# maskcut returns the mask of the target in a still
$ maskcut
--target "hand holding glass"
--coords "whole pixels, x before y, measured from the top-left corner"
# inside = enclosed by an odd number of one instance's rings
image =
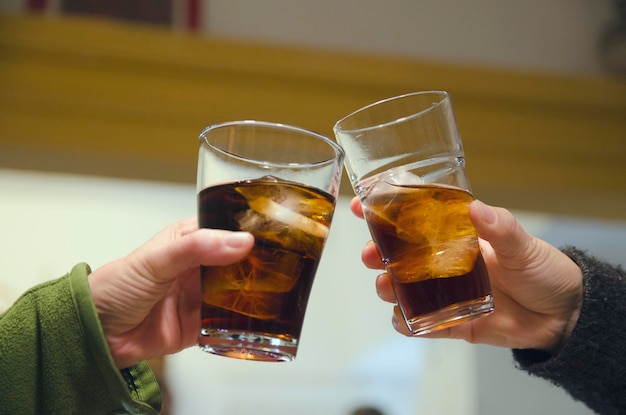
[[[468,206],[473,199],[465,169],[465,158],[450,99],[446,92],[433,91],[409,94],[381,101],[356,111],[337,122],[334,128],[336,138],[346,152],[346,167],[352,185],[362,204],[366,221],[391,279],[397,301],[409,330],[417,335],[452,326],[492,312],[493,304],[488,276],[479,247],[477,235],[468,215]]]

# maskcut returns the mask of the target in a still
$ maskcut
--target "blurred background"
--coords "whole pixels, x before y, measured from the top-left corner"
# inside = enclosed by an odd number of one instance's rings
[[[376,100],[419,90],[443,89],[451,93],[467,156],[468,170],[475,195],[486,202],[512,209],[529,231],[556,245],[574,244],[615,263],[625,263],[626,231],[626,6],[622,0],[555,0],[551,1],[475,0],[317,1],[313,2],[220,0],[119,1],[93,0],[0,0],[0,259],[0,308],[8,307],[21,292],[35,284],[65,274],[75,262],[85,261],[96,267],[128,253],[168,223],[195,213],[196,136],[207,125],[227,120],[254,119],[291,123],[332,136],[332,124],[347,113]],[[510,351],[452,341],[402,338],[391,329],[391,308],[376,298],[373,273],[360,264],[360,249],[369,238],[363,223],[350,215],[347,205],[352,193],[346,181],[310,302],[297,361],[288,364],[268,365],[209,356],[193,349],[152,362],[166,390],[167,414],[353,414],[358,407],[377,408],[383,415],[591,413],[559,390],[514,368]]]

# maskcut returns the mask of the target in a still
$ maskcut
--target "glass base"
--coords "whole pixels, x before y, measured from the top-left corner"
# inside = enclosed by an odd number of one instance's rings
[[[298,341],[297,339],[287,339],[274,337],[270,336],[266,333],[261,334],[248,332],[231,332],[224,330],[207,329],[203,327],[199,341],[199,345],[202,350],[209,353],[226,357],[247,360],[274,362],[280,362],[293,361],[296,356]]]
[[[494,311],[493,297],[490,295],[468,302],[454,304],[450,306],[433,313],[416,317],[411,319],[405,319],[407,326],[412,334],[418,336],[464,323],[477,318],[485,316]]]

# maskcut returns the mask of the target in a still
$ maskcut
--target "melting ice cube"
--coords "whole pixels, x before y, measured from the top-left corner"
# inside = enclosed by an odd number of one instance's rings
[[[478,242],[476,238],[469,236],[456,240],[452,240],[442,243],[435,247],[436,253],[432,257],[429,265],[430,269],[429,274],[435,276],[449,276],[447,277],[457,276],[469,273],[472,269],[475,263],[479,251]]]
[[[395,193],[402,192],[409,189],[403,188],[403,186],[412,186],[424,184],[424,182],[421,177],[407,170],[405,166],[402,166],[390,169],[380,175],[378,179],[369,192],[370,194],[388,193],[390,192]]]
[[[393,185],[419,185],[424,184],[423,179],[419,176],[414,174],[407,170],[404,166],[394,168],[390,169],[381,175],[381,180]]]
[[[307,233],[321,238],[325,238],[328,232],[328,227],[325,225],[292,210],[268,198],[262,196],[248,201],[249,206],[255,211],[261,213],[274,220],[283,223]]]

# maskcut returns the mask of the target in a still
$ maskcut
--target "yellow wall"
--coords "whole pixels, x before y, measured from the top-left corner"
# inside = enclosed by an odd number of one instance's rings
[[[515,208],[566,214],[624,219],[626,215],[626,82],[612,79],[562,77],[545,74],[518,73],[487,68],[463,67],[403,59],[281,47],[235,42],[101,20],[53,17],[0,16],[0,166],[190,183],[195,180],[197,135],[207,124],[234,119],[259,119],[290,123],[331,135],[333,122],[344,115],[375,100],[416,90],[443,89],[451,93],[466,151],[469,172],[475,195],[489,203]],[[343,192],[351,193],[346,181]]]

